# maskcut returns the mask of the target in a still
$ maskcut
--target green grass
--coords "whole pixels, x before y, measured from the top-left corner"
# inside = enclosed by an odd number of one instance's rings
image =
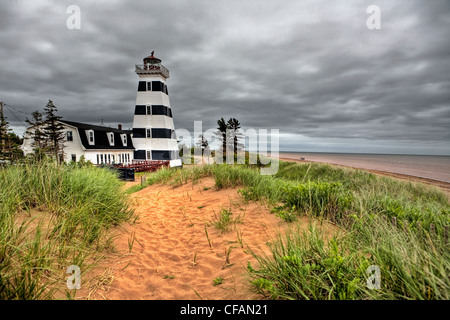
[[[243,222],[243,218],[244,218],[241,214],[235,215],[234,216],[231,210],[232,209],[227,209],[223,208],[218,215],[214,213],[214,217],[210,222],[211,224],[222,232],[225,232],[230,231],[235,224],[239,224]]]
[[[111,237],[105,232],[108,228],[130,219],[133,215],[126,198],[122,196],[122,184],[114,173],[108,170],[91,167],[58,166],[51,162],[24,163],[0,169],[0,299],[52,299],[58,291],[65,289],[66,270],[69,265],[78,265],[82,271],[83,278],[101,257],[105,250],[111,250]],[[73,292],[66,295],[73,298]]]
[[[213,280],[213,286],[221,285],[223,282],[223,278],[219,276],[220,277],[218,277],[214,279]]]
[[[322,164],[301,164],[281,162],[278,173],[273,176],[261,176],[257,166],[239,165],[212,165],[177,171],[156,173],[154,177],[155,181],[170,181],[175,186],[185,183],[191,178],[195,182],[203,176],[214,176],[216,189],[231,187],[241,187],[239,192],[245,201],[261,201],[272,207],[272,211],[282,219],[292,222],[292,228],[269,243],[269,253],[265,255],[253,254],[258,263],[254,266],[249,265],[247,270],[251,287],[266,298],[281,299],[450,299],[450,255],[449,244],[445,242],[444,231],[450,220],[450,206],[447,196],[435,187],[378,176],[365,171]],[[322,231],[312,228],[305,230],[296,229],[295,219],[301,216],[307,216],[336,224],[342,231],[330,241]],[[369,276],[366,272],[370,265],[379,266],[381,273],[381,288],[372,290],[366,285]],[[215,220],[221,228],[231,215],[218,215]],[[395,227],[391,222],[394,217],[398,223]],[[429,232],[433,225],[436,232]]]

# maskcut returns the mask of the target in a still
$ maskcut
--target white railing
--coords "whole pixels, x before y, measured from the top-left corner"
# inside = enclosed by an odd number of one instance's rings
[[[160,73],[167,78],[169,78],[169,70],[162,65],[160,64],[155,65],[149,64],[143,65],[145,64],[136,64],[136,73],[143,74],[156,74]]]

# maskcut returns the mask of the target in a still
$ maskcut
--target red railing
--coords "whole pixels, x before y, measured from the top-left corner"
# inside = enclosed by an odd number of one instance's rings
[[[135,172],[152,172],[157,170],[163,167],[168,167],[170,162],[166,160],[156,161],[138,161],[134,160],[132,164],[124,165],[116,165],[113,167],[120,168],[134,169]]]

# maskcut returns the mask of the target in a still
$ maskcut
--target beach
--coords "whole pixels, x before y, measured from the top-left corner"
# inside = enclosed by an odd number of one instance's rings
[[[250,289],[246,275],[246,269],[249,263],[255,265],[256,260],[251,253],[270,254],[266,244],[278,234],[283,233],[291,224],[275,216],[266,204],[258,202],[246,202],[238,192],[239,188],[216,189],[214,177],[204,177],[196,183],[189,182],[181,185],[165,184],[155,184],[131,194],[134,209],[139,217],[136,223],[127,223],[116,228],[116,234],[114,242],[115,252],[107,255],[105,261],[93,271],[78,294],[76,299],[125,300],[133,299],[156,300],[256,300],[264,298]],[[450,183],[410,175],[379,170],[390,168],[376,166],[376,161],[358,161],[349,157],[344,157],[304,154],[280,154],[280,159],[301,163],[316,162],[336,163],[334,165],[358,168],[367,167],[377,169],[363,169],[379,174],[412,181],[424,182],[443,188],[448,193]],[[323,221],[319,225],[318,220],[302,216],[297,222],[306,230],[310,222],[324,229],[326,234],[331,237],[343,231],[331,222]],[[229,231],[220,230],[213,225],[223,210],[231,211],[233,217],[241,219]],[[131,182],[127,182],[125,187],[129,188],[140,183],[138,178]],[[297,159],[304,156],[305,160]]]
[[[294,161],[300,163],[317,162],[362,169],[378,174],[389,176],[396,178],[416,181],[437,186],[445,190],[450,192],[450,156],[431,156],[409,155],[392,155],[370,154],[348,154],[326,153],[279,152],[279,159],[286,161]]]

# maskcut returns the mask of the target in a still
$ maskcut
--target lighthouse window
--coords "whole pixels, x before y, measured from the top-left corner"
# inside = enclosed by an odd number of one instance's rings
[[[135,108],[135,115],[145,115],[146,113],[146,106],[144,105],[136,105]]]
[[[145,160],[146,155],[145,150],[135,150],[134,153],[134,159]]]
[[[151,138],[151,130],[152,129],[148,128],[146,130],[146,136],[147,138]]]
[[[168,96],[168,91],[167,86],[168,85],[164,84],[164,91]]]
[[[159,128],[154,128],[156,129],[151,129],[152,137],[155,138],[166,138],[170,139],[171,137],[171,129]]]
[[[146,81],[139,81],[138,86],[138,91],[146,91]]]
[[[147,91],[152,91],[151,86],[151,82],[147,82]]]
[[[132,133],[133,131],[133,138],[145,138],[145,128],[133,128]]]
[[[151,151],[149,150],[147,150],[147,160],[151,160]]]
[[[151,105],[148,105],[147,108],[147,115],[151,115]]]
[[[152,81],[152,91],[162,91],[163,89],[163,83],[159,81]]]
[[[152,108],[152,114],[155,115],[167,115],[166,107],[162,105],[153,105]]]
[[[153,150],[152,153],[153,160],[170,160],[170,151],[159,151]]]

